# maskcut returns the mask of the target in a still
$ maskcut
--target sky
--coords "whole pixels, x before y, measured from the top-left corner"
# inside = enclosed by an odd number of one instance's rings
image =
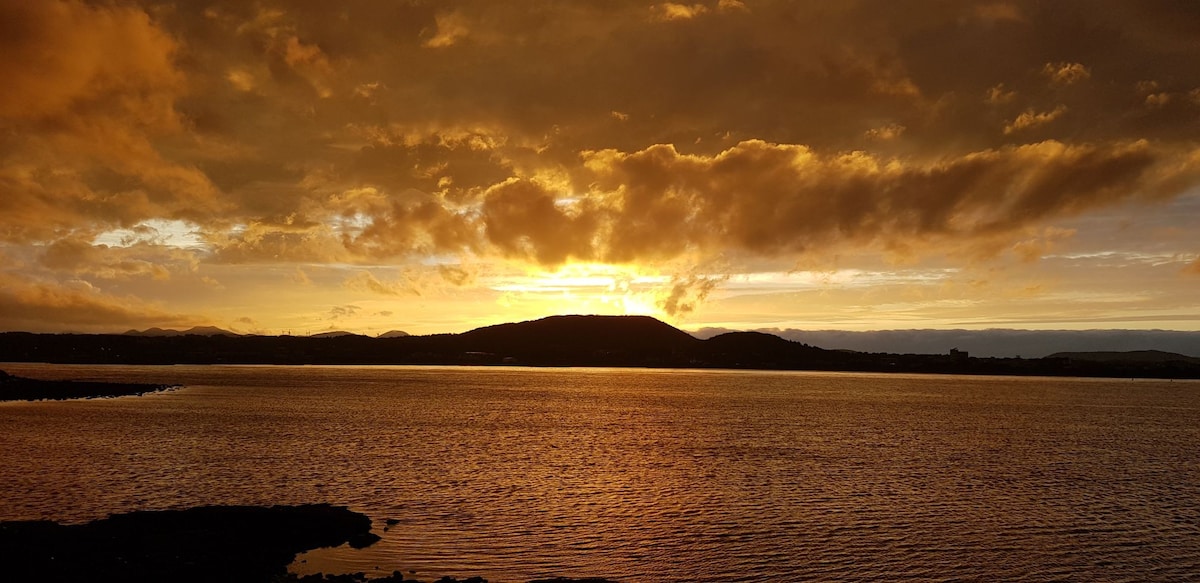
[[[326,331],[437,333],[558,314],[646,314],[686,329],[889,330],[893,329],[1200,330],[1200,4],[1186,0],[914,1],[699,0],[694,2],[422,0],[0,1],[0,313],[0,330],[102,332],[211,325],[241,333],[304,334]]]

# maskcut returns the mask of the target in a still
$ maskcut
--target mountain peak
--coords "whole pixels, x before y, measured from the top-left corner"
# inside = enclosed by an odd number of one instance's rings
[[[474,329],[459,335],[479,350],[496,351],[532,346],[552,347],[556,350],[651,351],[658,352],[675,350],[691,346],[700,341],[685,332],[649,316],[562,315],[524,322],[501,324]]]
[[[157,327],[153,327],[140,331],[133,329],[124,332],[123,335],[130,336],[157,337],[168,337],[194,335],[201,336],[226,336],[235,337],[241,335],[213,326],[196,326],[185,330],[165,329]]]

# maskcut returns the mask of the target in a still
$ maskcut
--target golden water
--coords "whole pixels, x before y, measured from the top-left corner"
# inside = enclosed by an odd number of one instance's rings
[[[44,518],[77,523],[122,511],[216,504],[336,503],[370,515],[384,540],[365,550],[334,549],[309,552],[292,565],[296,573],[413,570],[418,578],[481,575],[497,583],[549,576],[603,576],[626,581],[968,580],[1007,581],[1200,581],[1200,382],[709,371],[400,367],[111,367],[10,364],[0,368],[22,376],[185,383],[186,389],[147,396],[104,400],[0,404],[0,520]]]

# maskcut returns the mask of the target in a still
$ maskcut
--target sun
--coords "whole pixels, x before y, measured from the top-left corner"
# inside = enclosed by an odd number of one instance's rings
[[[666,316],[661,306],[662,290],[671,278],[639,266],[596,263],[570,263],[553,269],[531,268],[522,274],[504,277],[492,284],[492,289],[504,294],[504,302],[511,307],[543,315],[584,314],[611,315],[643,315],[661,318]]]

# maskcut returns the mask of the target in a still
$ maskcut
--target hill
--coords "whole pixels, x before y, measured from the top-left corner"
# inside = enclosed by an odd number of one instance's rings
[[[337,330],[335,331],[330,331],[312,334],[307,337],[312,338],[319,338],[323,339],[334,338],[347,337],[351,336],[356,337],[366,337],[363,335],[341,330]]]
[[[1192,357],[1180,354],[1156,350],[1141,350],[1134,351],[1058,352],[1045,357],[1049,359],[1059,358],[1082,361],[1097,362],[1143,363],[1161,363],[1178,362],[1200,364],[1200,358]]]
[[[600,316],[567,315],[548,317],[531,321],[495,325],[474,329],[457,336],[468,349],[481,351],[556,352],[590,351],[657,352],[688,349],[700,342],[689,334],[653,318],[645,316]]]
[[[942,354],[874,353],[827,350],[762,332],[728,332],[703,341],[663,322],[645,316],[555,316],[531,321],[487,326],[462,333],[421,336],[393,335],[384,339],[345,333],[325,333],[308,337],[280,336],[242,336],[219,334],[104,335],[0,333],[0,362],[34,362],[120,364],[388,364],[723,368],[973,374],[1179,378],[1200,378],[1200,359],[1165,352],[1145,351],[1130,353],[1058,353],[1050,358],[977,358],[957,349]]]
[[[194,335],[199,336],[227,336],[234,337],[242,335],[219,328],[211,326],[198,326],[185,330],[164,329],[155,327],[141,331],[135,330],[129,330],[123,334],[127,336],[158,337],[168,337]]]

